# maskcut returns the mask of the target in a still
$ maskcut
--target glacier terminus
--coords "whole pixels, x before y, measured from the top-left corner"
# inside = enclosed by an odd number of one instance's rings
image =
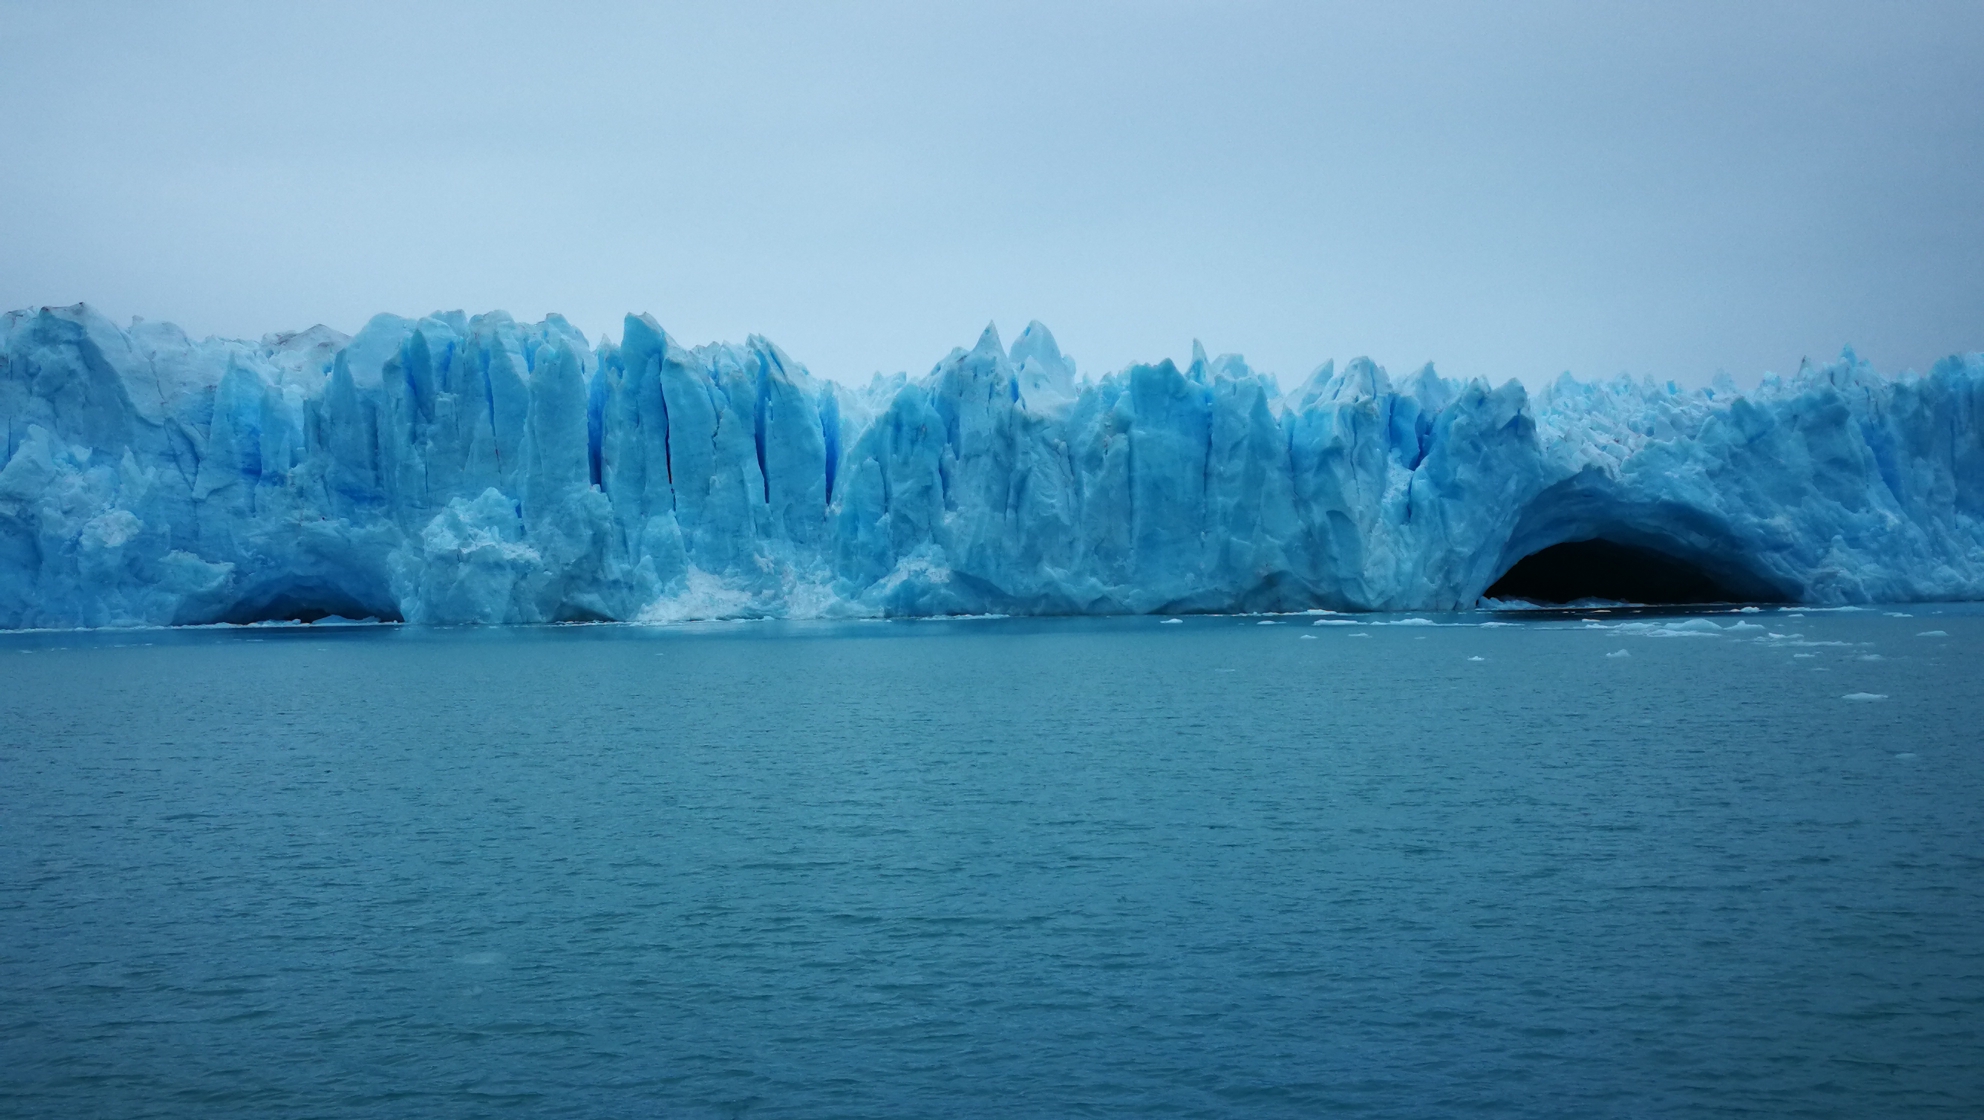
[[[879,376],[859,390],[817,378],[766,340],[685,348],[648,316],[627,316],[620,339],[590,341],[558,315],[530,325],[502,313],[377,316],[350,338],[324,327],[251,341],[193,340],[169,324],[118,325],[83,305],[15,311],[0,321],[0,627],[90,627],[369,617],[435,624],[735,618],[1461,609],[1473,606],[1521,560],[1587,540],[1671,561],[1731,599],[1822,604],[1984,599],[1984,355],[1953,356],[1924,374],[1880,375],[1852,354],[1742,393],[1729,381],[1689,391],[1646,379],[1585,383],[1563,376],[1543,390],[1443,378],[1430,366],[1398,381],[1367,360],[1324,366],[1290,392],[1234,355],[1135,366],[1091,380],[1036,322],[1006,347],[993,328],[919,378]]]

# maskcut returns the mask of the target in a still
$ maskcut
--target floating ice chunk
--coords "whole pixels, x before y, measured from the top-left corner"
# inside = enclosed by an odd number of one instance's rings
[[[1369,638],[1370,634],[1368,632],[1360,631],[1349,635],[1349,637],[1356,638]]]
[[[1361,625],[1360,623],[1346,619],[1319,619],[1312,623],[1312,626],[1354,626]]]
[[[1478,656],[1472,656],[1467,659],[1471,662],[1481,662],[1485,661],[1485,657]]]
[[[1759,613],[1762,608],[1752,605],[1739,608],[1738,613]]]
[[[1388,624],[1399,626],[1437,626],[1438,624],[1428,619],[1415,617],[1394,621]]]
[[[1884,612],[1886,617],[1897,618],[1909,618],[1913,616],[1905,612]]]
[[[1917,637],[1945,637],[1949,636],[1947,632],[1943,630],[1938,629],[1936,630],[1931,630],[1918,633]]]
[[[1863,702],[1880,701],[1887,699],[1887,694],[1879,694],[1863,692],[1855,692],[1843,695],[1842,699],[1849,701]]]
[[[1309,634],[1303,634],[1299,636],[1302,640],[1318,640],[1317,636]]]
[[[1876,662],[1884,660],[1883,656],[1879,654],[1866,654],[1858,656],[1857,660],[1865,662]]]
[[[1791,656],[1795,659],[1804,659],[1817,657],[1815,654],[1807,653],[1796,653]]]
[[[1622,623],[1613,628],[1622,633],[1661,638],[1690,637],[1712,637],[1721,635],[1723,630],[1710,620],[1701,617],[1683,620],[1659,623],[1643,622]]]
[[[1761,624],[1754,623],[1746,621],[1736,621],[1724,629],[1730,631],[1761,631],[1765,629]]]
[[[1623,648],[1604,655],[1609,659],[1627,658],[1631,656],[1630,651]]]
[[[1257,625],[1266,626],[1280,625],[1281,623],[1276,620],[1264,620],[1257,623]]]
[[[1176,624],[1182,624],[1182,619],[1176,617],[1165,619],[1161,624],[1165,625]]]

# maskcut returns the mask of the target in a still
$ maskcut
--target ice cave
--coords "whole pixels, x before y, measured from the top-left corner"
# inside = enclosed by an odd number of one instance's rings
[[[1654,548],[1597,538],[1553,544],[1523,557],[1491,586],[1483,597],[1498,602],[1517,601],[1540,605],[1560,605],[1596,601],[1646,605],[1693,605],[1717,603],[1781,602],[1785,596],[1752,580],[1724,578],[1694,562]]]

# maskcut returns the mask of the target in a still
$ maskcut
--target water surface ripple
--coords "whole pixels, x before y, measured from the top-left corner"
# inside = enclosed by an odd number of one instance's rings
[[[1314,625],[1228,618],[562,627],[506,631],[314,628],[0,636],[0,1112],[13,1117],[786,1116],[1976,1116],[1984,1113],[1984,617],[1971,607],[1763,613],[1714,634],[1563,618],[1510,625]]]

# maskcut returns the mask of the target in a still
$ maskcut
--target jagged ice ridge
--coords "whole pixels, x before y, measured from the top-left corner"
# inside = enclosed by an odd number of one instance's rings
[[[1647,380],[1584,384],[1565,376],[1533,398],[1518,382],[1448,381],[1428,366],[1400,384],[1366,359],[1320,369],[1291,394],[1232,355],[1138,366],[1087,381],[1037,322],[1006,349],[993,329],[919,379],[879,377],[860,390],[816,379],[765,339],[685,349],[646,316],[628,316],[620,341],[592,343],[560,317],[523,325],[504,314],[376,317],[352,338],[323,327],[251,341],[190,339],[170,324],[117,325],[81,306],[10,312],[0,327],[0,627],[126,626],[342,615],[435,623],[1290,610],[1436,610],[1468,607],[1518,559],[1558,542],[1603,538],[1676,556],[1751,597],[1830,603],[1984,598],[1984,356],[1950,357],[1925,374],[1883,378],[1853,356],[1741,394],[1728,382],[1692,392]]]

